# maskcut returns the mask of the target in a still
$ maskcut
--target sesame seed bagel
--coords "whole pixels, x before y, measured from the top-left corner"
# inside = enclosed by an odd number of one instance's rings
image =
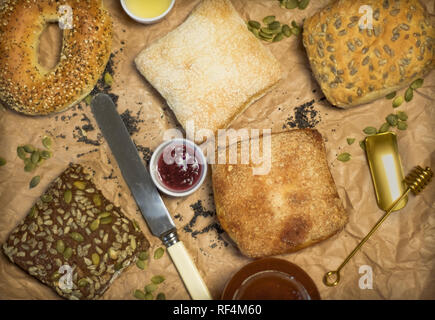
[[[112,25],[111,18],[100,0],[8,0],[0,1],[0,100],[14,110],[29,115],[46,115],[62,111],[72,106],[80,101],[90,93],[104,69],[110,55],[112,36]],[[63,42],[59,62],[54,69],[48,70],[39,64],[37,51],[39,46],[40,36],[48,23],[56,22],[65,14],[59,11],[61,5],[68,5],[72,10],[72,28],[63,30]]]

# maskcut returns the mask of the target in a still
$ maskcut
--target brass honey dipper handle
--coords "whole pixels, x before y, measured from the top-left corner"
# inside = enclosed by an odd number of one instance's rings
[[[424,169],[418,166],[412,170],[410,174],[405,178],[405,182],[407,183],[408,187],[404,193],[396,200],[394,202],[391,206],[370,231],[360,242],[346,258],[340,266],[334,271],[330,271],[325,274],[323,278],[323,281],[326,286],[332,287],[337,285],[340,281],[340,272],[341,270],[364,244],[379,227],[388,217],[402,199],[406,197],[411,190],[416,195],[421,192],[430,181],[433,175],[432,170],[428,167]]]

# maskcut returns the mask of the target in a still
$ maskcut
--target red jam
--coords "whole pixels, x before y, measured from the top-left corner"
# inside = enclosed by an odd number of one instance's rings
[[[157,166],[159,177],[165,187],[173,191],[186,191],[195,186],[200,179],[205,166],[201,162],[199,155],[195,154],[195,151],[183,144],[171,144],[165,148],[159,158]]]

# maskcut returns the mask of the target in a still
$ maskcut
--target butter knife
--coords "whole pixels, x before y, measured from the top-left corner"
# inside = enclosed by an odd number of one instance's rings
[[[211,296],[206,285],[183,243],[178,239],[176,227],[147,170],[141,159],[133,142],[113,102],[109,96],[105,94],[99,94],[91,101],[91,108],[95,118],[118,164],[124,179],[129,187],[134,198],[152,234],[161,239],[164,244],[192,299],[197,300],[212,300]]]

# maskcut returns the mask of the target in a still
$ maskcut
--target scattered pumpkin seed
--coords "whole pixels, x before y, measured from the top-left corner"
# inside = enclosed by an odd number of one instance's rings
[[[43,138],[42,143],[46,149],[50,149],[52,145],[52,141],[50,137],[47,136]]]
[[[258,21],[252,20],[251,19],[248,23],[249,26],[255,29],[260,29],[261,25]]]
[[[397,128],[400,130],[405,130],[409,127],[408,126],[407,122],[403,121],[399,121],[397,124]]]
[[[300,10],[302,10],[306,9],[309,4],[310,0],[301,0],[300,2],[299,0],[298,6]]]
[[[38,150],[37,150],[33,152],[31,156],[31,159],[32,163],[36,165],[39,162],[40,158],[40,154]]]
[[[72,198],[72,191],[70,190],[66,190],[64,193],[64,200],[66,204],[69,204],[71,202]]]
[[[63,240],[58,240],[56,243],[56,249],[58,253],[63,254],[65,250],[65,244]]]
[[[155,250],[154,255],[154,259],[160,259],[164,254],[164,249],[161,247],[159,247],[159,248]]]
[[[347,138],[347,141],[348,145],[352,145],[354,143],[356,139],[354,138]]]
[[[143,251],[139,253],[138,257],[139,259],[145,261],[143,260],[147,260],[149,257],[149,253],[147,251]]]
[[[406,102],[410,102],[413,98],[413,90],[412,88],[408,88],[405,93],[405,100]]]
[[[53,196],[50,194],[47,193],[41,196],[41,200],[46,203],[48,203],[52,201],[53,200]]]
[[[93,197],[93,201],[94,205],[98,207],[101,206],[101,197],[97,194],[96,193]]]
[[[286,37],[290,37],[292,34],[290,27],[286,24],[282,26],[282,32]]]
[[[87,287],[85,286],[89,285],[89,281],[87,279],[83,278],[79,280],[77,284],[78,284],[79,287]]]
[[[166,300],[166,298],[165,294],[161,292],[161,293],[158,294],[156,298],[156,300]]]
[[[33,206],[30,211],[29,215],[27,215],[31,218],[34,218],[38,212],[37,208],[35,207],[37,206]]]
[[[264,18],[263,19],[263,23],[267,25],[268,25],[273,22],[275,21],[275,16],[271,15],[272,16],[267,16]]]
[[[67,247],[63,253],[64,258],[67,260],[72,256],[73,252],[72,248],[68,247]]]
[[[269,24],[268,23],[268,28],[271,30],[275,30],[279,29],[281,25],[279,21],[275,21],[273,22]]]
[[[52,281],[56,281],[59,280],[60,276],[60,273],[57,271],[55,271],[52,275],[51,277]]]
[[[40,154],[41,158],[46,160],[47,159],[51,158],[52,155],[50,151],[44,150],[40,152]]]
[[[90,230],[93,231],[97,230],[99,227],[100,221],[99,219],[95,219],[90,225]]]
[[[2,157],[0,157],[0,166],[2,166],[6,165],[7,162],[6,159],[5,159]]]
[[[102,224],[103,225],[112,223],[112,218],[110,215],[109,217],[103,218],[100,219],[100,224]]]
[[[285,3],[285,8],[290,9],[296,9],[294,8],[298,7],[299,1],[297,0],[289,0],[285,1],[281,1]]]
[[[152,293],[146,293],[145,296],[145,300],[153,300],[154,297]]]
[[[82,181],[76,181],[72,184],[78,189],[81,190],[85,190],[86,186],[86,182]]]
[[[273,42],[277,42],[281,41],[284,37],[283,33],[279,33],[273,38]]]
[[[35,151],[35,147],[31,146],[33,145],[28,144],[23,147],[25,151],[26,152],[31,154],[32,153]]]
[[[136,262],[136,266],[141,269],[144,270],[145,268],[145,262],[142,260],[137,260]]]
[[[291,28],[291,30],[292,34],[297,35],[299,35],[301,32],[301,28],[299,27],[295,27]]]
[[[112,75],[108,72],[106,72],[104,76],[104,81],[106,85],[110,87],[110,85],[111,87],[113,83],[113,79]]]
[[[134,297],[138,299],[143,300],[145,299],[145,293],[142,291],[137,289],[136,291],[135,289],[134,296]]]
[[[100,262],[100,257],[97,253],[93,253],[91,257],[91,258],[93,265],[98,266]]]
[[[389,131],[390,127],[390,124],[387,122],[385,123],[380,127],[379,132],[380,133],[384,133],[388,131]]]
[[[32,163],[30,159],[25,159],[29,161],[25,161],[25,166],[24,168],[25,172],[31,172],[36,168],[35,164]]]
[[[386,99],[392,100],[391,99],[395,98],[397,93],[395,91],[391,93],[387,95],[386,94]]]
[[[414,90],[422,87],[423,83],[424,83],[424,79],[423,79],[420,78],[416,80],[411,83],[410,88],[412,88]]]
[[[362,150],[363,149],[365,152],[366,150],[366,148],[365,141],[363,140],[359,142],[359,144]]]
[[[106,211],[101,213],[98,215],[98,218],[104,218],[111,217],[111,213]]]
[[[393,108],[396,108],[400,106],[404,102],[404,98],[401,96],[396,97],[393,101],[392,106],[393,104]]]
[[[407,121],[408,119],[408,114],[407,116],[406,112],[400,111],[397,114],[398,119],[399,119],[403,121]]]
[[[337,156],[337,160],[341,161],[342,162],[346,162],[350,160],[351,159],[351,155],[348,153],[343,153]]]
[[[395,127],[397,124],[398,120],[398,116],[394,114],[391,114],[386,117],[386,121],[389,122],[387,123],[393,127]]]
[[[373,127],[369,126],[370,127],[367,127],[364,129],[363,130],[364,133],[368,135],[373,135],[377,133],[377,129]]]
[[[145,289],[144,287],[146,293],[150,293],[154,292],[158,288],[156,284],[152,283],[147,285],[146,284]]]
[[[21,147],[17,147],[17,154],[20,159],[25,160],[26,158],[26,153],[24,147],[20,146]]]
[[[151,282],[154,284],[160,284],[165,281],[165,278],[164,277],[160,275],[155,275],[157,276],[153,276],[151,279]]]
[[[79,233],[77,232],[73,232],[69,234],[72,239],[78,242],[82,242],[84,241],[84,237]]]

